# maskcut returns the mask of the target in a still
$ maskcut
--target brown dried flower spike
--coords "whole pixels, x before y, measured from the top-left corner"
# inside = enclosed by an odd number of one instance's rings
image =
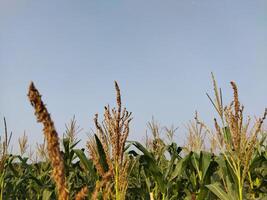
[[[82,188],[76,195],[75,200],[83,200],[87,197],[88,189],[86,186]]]
[[[35,114],[37,118],[37,122],[43,123],[44,129],[43,127],[43,132],[47,141],[47,145],[48,155],[52,165],[53,171],[52,175],[56,184],[58,192],[58,199],[61,200],[67,200],[68,198],[68,191],[66,185],[64,171],[64,164],[63,159],[60,152],[59,140],[58,135],[55,129],[54,124],[44,104],[41,99],[41,96],[38,91],[35,87],[32,81],[29,87],[28,97],[31,103],[35,110]]]

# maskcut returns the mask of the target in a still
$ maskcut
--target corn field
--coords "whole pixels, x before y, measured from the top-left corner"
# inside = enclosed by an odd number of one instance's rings
[[[5,119],[4,120],[4,130],[1,130],[0,157],[0,200],[32,199],[43,200],[53,199],[66,200],[71,199],[80,200],[84,199],[115,200],[215,200],[267,200],[267,149],[266,140],[267,134],[264,123],[267,113],[267,109],[263,110],[263,114],[254,120],[243,116],[244,107],[239,101],[237,85],[233,82],[229,83],[233,90],[233,100],[227,105],[223,105],[222,93],[212,75],[214,95],[206,94],[218,117],[214,121],[214,127],[208,127],[199,117],[197,112],[194,119],[186,125],[188,131],[186,145],[180,146],[174,141],[175,127],[161,127],[154,119],[148,123],[150,135],[146,137],[146,142],[129,141],[128,137],[131,133],[130,128],[132,124],[132,113],[122,106],[121,92],[118,84],[115,81],[116,101],[116,107],[112,109],[108,106],[104,107],[104,114],[102,118],[96,114],[93,122],[95,127],[84,148],[78,148],[79,140],[76,136],[80,130],[74,117],[67,126],[63,138],[59,138],[54,122],[41,98],[40,94],[34,83],[30,83],[28,94],[28,99],[38,123],[43,125],[43,143],[38,144],[34,151],[30,150],[26,133],[18,141],[20,153],[13,155],[10,149],[10,141],[12,137]]]

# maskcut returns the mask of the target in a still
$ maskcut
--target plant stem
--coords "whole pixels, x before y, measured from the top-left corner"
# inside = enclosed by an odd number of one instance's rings
[[[253,184],[251,177],[251,174],[248,170],[248,174],[249,184],[252,191],[253,191],[253,187],[254,189]],[[254,200],[255,198],[255,194],[253,193],[252,196]]]
[[[240,161],[238,161],[237,165],[238,164],[237,168],[237,172],[236,176],[237,174],[238,183],[239,197],[240,200],[243,200],[242,195],[243,183],[242,185],[241,178],[241,172],[240,165]]]
[[[120,200],[120,196],[119,185],[119,177],[118,166],[118,162],[116,162],[115,165],[115,186],[116,196],[116,200]]]

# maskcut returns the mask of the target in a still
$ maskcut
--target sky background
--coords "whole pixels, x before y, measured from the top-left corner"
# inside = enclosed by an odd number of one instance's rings
[[[33,80],[42,95],[59,133],[63,134],[65,125],[75,113],[78,124],[84,129],[78,136],[85,142],[93,124],[94,113],[103,114],[103,105],[115,106],[115,93],[113,80],[117,80],[121,88],[123,104],[132,112],[134,118],[131,126],[130,139],[144,140],[147,121],[153,117],[163,125],[172,125],[179,126],[175,140],[180,144],[184,143],[186,131],[184,125],[194,117],[194,113],[197,109],[201,118],[210,125],[216,114],[205,94],[207,92],[212,94],[212,85],[210,73],[214,72],[219,85],[223,89],[224,102],[228,103],[233,95],[229,81],[234,80],[238,86],[241,100],[245,107],[247,115],[262,115],[267,103],[267,0],[171,0],[167,1],[151,0],[95,1],[83,0],[72,1],[48,0],[44,1],[22,0],[0,0],[0,116],[1,120],[0,129],[3,134],[3,117],[6,117],[9,130],[13,132],[12,145],[17,149],[17,140],[25,130],[32,145],[43,140],[42,126],[36,123],[33,110],[26,96],[29,83]]]

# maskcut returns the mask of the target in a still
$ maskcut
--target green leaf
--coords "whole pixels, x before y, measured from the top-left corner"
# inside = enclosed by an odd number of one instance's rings
[[[164,193],[166,188],[166,184],[164,180],[163,175],[161,172],[160,168],[158,167],[153,159],[146,155],[142,155],[141,157],[140,155],[140,166],[141,164],[144,168],[144,172],[145,171],[147,177],[151,176],[157,183],[161,192]]]
[[[211,191],[221,200],[233,200],[232,197],[231,197],[221,188],[219,183],[216,183],[212,184],[205,186]]]
[[[52,196],[52,191],[46,190],[45,191],[44,189],[43,194],[42,200],[50,200],[51,194]]]
[[[66,153],[68,156],[69,153],[70,148],[69,150],[70,141],[69,138],[63,138],[63,144],[65,152],[65,155]]]
[[[202,180],[203,180],[210,165],[212,158],[210,157],[212,157],[211,153],[203,151],[201,151],[200,154],[200,169],[202,172]]]
[[[178,162],[175,167],[175,168],[172,173],[169,181],[171,181],[179,175],[183,174],[184,171],[188,164],[193,153],[191,151],[189,154],[182,159],[178,161]]]
[[[177,147],[177,144],[176,143],[172,143],[172,144],[167,146],[168,151],[171,157],[171,158],[168,165],[167,169],[165,171],[164,178],[167,179],[171,174],[174,168],[174,166],[173,168],[176,159],[182,159],[179,154],[180,153],[182,149],[181,147]]]
[[[73,150],[78,157],[79,157],[80,161],[84,166],[88,172],[92,172],[93,170],[93,165],[92,161],[89,160],[86,156],[82,150],[78,149],[75,149]]]
[[[104,150],[101,142],[96,134],[93,136],[95,136],[96,144],[97,144],[97,148],[99,156],[99,161],[105,173],[106,172],[109,170],[109,167],[107,163],[105,151]]]
[[[129,141],[129,143],[131,143],[133,145],[145,155],[153,159],[154,159],[153,155],[140,143],[136,141]]]
[[[79,140],[77,141],[72,144],[71,143],[70,149],[72,149],[82,140]]]
[[[168,151],[171,157],[181,158],[180,155],[179,155],[182,150],[182,147],[178,147],[176,143],[171,143],[171,144],[167,146]]]
[[[230,128],[227,126],[223,128],[224,137],[226,140],[228,144],[232,144],[231,135]]]

